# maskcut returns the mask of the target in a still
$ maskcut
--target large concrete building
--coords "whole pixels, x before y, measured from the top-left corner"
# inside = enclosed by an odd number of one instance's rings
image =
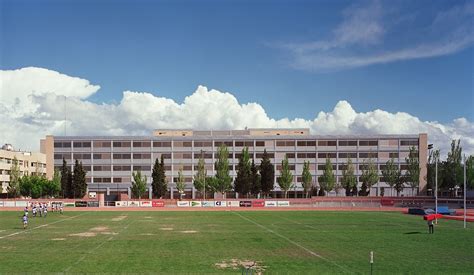
[[[5,144],[0,150],[0,173],[1,193],[7,193],[7,189],[9,185],[10,181],[10,174],[15,157],[17,159],[21,177],[22,175],[33,175],[35,174],[46,175],[46,155],[41,153],[19,151],[15,151],[10,144]]]
[[[410,146],[414,146],[419,149],[420,169],[420,191],[424,191],[426,184],[427,134],[407,135],[343,135],[337,136],[311,135],[308,129],[247,129],[245,130],[213,131],[179,130],[155,130],[151,136],[48,136],[41,141],[41,151],[47,155],[47,173],[50,178],[55,168],[60,168],[63,157],[71,166],[75,159],[81,160],[87,172],[87,182],[90,191],[97,191],[109,194],[129,192],[133,171],[141,170],[151,184],[151,172],[155,159],[164,156],[166,173],[171,191],[175,191],[175,184],[179,169],[183,169],[189,192],[188,197],[193,196],[192,180],[196,170],[199,157],[203,154],[209,176],[214,174],[214,164],[218,148],[222,143],[228,147],[229,153],[230,175],[235,178],[239,155],[244,147],[248,147],[251,155],[258,164],[266,148],[276,169],[275,190],[279,190],[276,180],[283,156],[288,156],[297,191],[301,189],[301,177],[304,161],[309,161],[314,184],[318,186],[317,177],[323,173],[326,158],[330,158],[337,178],[340,180],[344,163],[350,158],[354,164],[357,176],[361,175],[362,162],[370,158],[376,162],[381,176],[381,170],[389,159],[393,158],[402,171],[406,170],[405,159],[408,155]],[[380,182],[370,189],[371,195],[378,195],[383,187],[385,195],[390,195],[390,189],[384,182]],[[410,187],[401,191],[404,196],[412,195]]]

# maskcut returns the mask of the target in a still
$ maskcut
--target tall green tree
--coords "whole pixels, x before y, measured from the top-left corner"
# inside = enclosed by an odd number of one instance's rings
[[[289,189],[293,187],[293,176],[289,167],[289,164],[287,155],[285,153],[285,158],[283,159],[281,164],[280,175],[277,179],[277,181],[280,187],[284,192],[285,199],[286,197],[287,199],[287,194]]]
[[[259,173],[257,165],[255,165],[255,163],[254,159],[252,159],[251,170],[251,192],[256,198],[261,192],[261,177]]]
[[[313,181],[309,166],[310,166],[310,162],[309,161],[305,161],[303,166],[302,179],[302,183],[305,194],[305,197],[308,198],[309,196],[309,192],[311,189],[312,185],[312,181]]]
[[[275,178],[275,168],[273,164],[271,162],[268,154],[265,148],[263,155],[260,166],[261,185],[262,193],[263,193],[265,198],[268,197],[269,193],[273,190],[274,186]]]
[[[215,177],[217,181],[217,192],[220,192],[225,199],[226,192],[232,190],[232,178],[229,174],[229,170],[228,149],[223,143],[218,150],[218,156],[215,165],[216,174]]]
[[[81,198],[85,196],[87,191],[86,175],[86,171],[83,169],[82,162],[76,159],[74,167],[73,180],[72,184],[73,188],[73,194],[74,198]]]
[[[334,189],[336,178],[333,172],[333,166],[329,158],[327,158],[326,161],[325,165],[325,169],[323,173],[319,178],[320,191],[320,195],[325,195],[325,192],[328,192]]]
[[[382,170],[382,174],[385,182],[391,187],[391,194],[392,196],[392,191],[394,188],[397,192],[398,197],[400,192],[403,188],[403,182],[401,172],[397,164],[394,163],[394,159],[392,157],[391,159],[387,161],[385,166]]]
[[[161,161],[160,163],[157,158],[156,160],[155,158],[155,163],[152,172],[152,183],[153,193],[155,197],[159,198],[163,198],[166,194],[168,189],[165,171],[164,159],[164,155],[162,154],[160,159]]]
[[[345,190],[346,196],[351,196],[358,195],[351,192],[355,185],[356,187],[357,185],[357,177],[355,176],[354,167],[351,158],[348,158],[346,163],[343,168],[341,181],[342,185]]]
[[[179,198],[181,199],[181,195],[184,194],[185,186],[185,181],[183,173],[183,168],[180,168],[178,172],[178,176],[176,184],[176,187],[180,196]]]
[[[15,155],[12,161],[12,164],[10,170],[10,180],[9,184],[7,188],[7,193],[9,197],[15,198],[19,196],[20,194],[20,181],[21,177],[19,164],[18,160]]]
[[[63,157],[63,160],[61,170],[61,192],[64,198],[71,198],[72,196],[72,191],[71,193],[72,185],[72,178],[70,181],[70,176],[71,172],[70,168],[67,164],[66,160]]]
[[[405,178],[408,184],[412,189],[412,194],[414,194],[415,189],[419,187],[419,182],[420,170],[421,170],[419,162],[419,154],[417,149],[413,146],[411,147],[410,148],[409,155],[405,160],[407,167],[407,169],[405,173]]]
[[[466,174],[467,188],[472,189],[474,188],[474,155],[470,155],[467,159],[466,162]]]
[[[237,167],[237,175],[234,182],[234,188],[235,192],[239,193],[242,197],[249,194],[251,187],[251,166],[250,159],[247,147],[244,147],[240,156],[239,161]]]
[[[367,159],[369,160],[364,160],[363,163],[362,173],[360,177],[360,181],[362,182],[361,189],[359,193],[362,196],[366,196],[370,194],[370,190],[374,184],[375,185],[379,180],[379,178],[377,166],[373,160],[371,159]]]
[[[439,150],[434,150],[430,152],[427,165],[427,174],[425,178],[427,182],[427,189],[429,189],[434,190],[435,182],[436,174],[435,176],[436,170],[436,163],[438,163],[438,169],[441,169],[442,167],[440,160],[440,150],[438,149]],[[439,172],[438,170],[438,174],[439,176]]]
[[[61,174],[59,170],[57,169],[55,169],[54,174],[52,180],[46,180],[45,184],[43,187],[43,194],[47,195],[50,197],[55,197],[60,193],[61,189]]]
[[[203,156],[203,152],[201,150],[201,155],[198,161],[198,163],[196,175],[194,175],[193,184],[195,189],[199,191],[202,195],[204,195],[206,180],[207,175],[207,171],[205,168],[205,161]]]
[[[133,182],[132,180],[131,190],[132,194],[135,198],[141,199],[141,198],[146,192],[146,186],[147,178],[146,176],[141,174],[141,171],[137,171],[132,173]]]
[[[452,140],[451,145],[451,150],[448,154],[447,158],[445,162],[443,162],[442,176],[442,180],[441,187],[446,189],[453,188],[457,185],[461,187],[463,180],[463,170],[461,162],[462,162],[462,148],[460,145],[460,140]]]

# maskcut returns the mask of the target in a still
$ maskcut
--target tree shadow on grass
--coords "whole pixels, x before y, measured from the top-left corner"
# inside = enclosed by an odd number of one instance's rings
[[[415,232],[406,232],[403,234],[411,234],[409,235],[414,234],[423,234],[421,232],[417,231]]]

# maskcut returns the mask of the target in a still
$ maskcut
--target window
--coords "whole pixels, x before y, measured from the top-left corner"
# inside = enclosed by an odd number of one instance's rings
[[[218,147],[222,145],[223,144],[228,147],[232,147],[233,146],[233,142],[231,141],[214,141],[215,148],[216,147]]]
[[[359,146],[378,146],[378,140],[360,140],[359,142]]]
[[[399,153],[397,152],[390,152],[389,154],[389,158],[399,158]]]
[[[131,169],[131,167],[130,166],[126,166],[114,165],[113,167],[113,171],[130,171]]]
[[[298,153],[297,156],[297,158],[316,158],[316,153]]]
[[[111,166],[109,165],[94,165],[93,168],[94,171],[109,171],[111,170]]]
[[[195,141],[194,143],[194,147],[212,147],[212,142],[200,141]]]
[[[318,146],[336,146],[336,144],[337,144],[335,140],[319,140],[318,142]]]
[[[357,146],[357,141],[355,140],[339,140],[338,143],[339,146]]]
[[[401,146],[418,146],[418,140],[401,140],[400,143]]]
[[[77,160],[86,159],[91,159],[91,154],[85,154],[75,153],[73,154],[74,158],[75,159],[79,159]]]
[[[317,166],[318,168],[318,170],[323,171],[324,171],[326,166],[325,164],[321,164]],[[332,166],[333,171],[334,170],[336,170],[336,166],[334,163]]]
[[[131,142],[129,141],[114,141],[113,143],[113,147],[131,147]]]
[[[84,142],[77,141],[73,142],[73,147],[76,148],[87,148],[91,147],[91,142]]]
[[[158,141],[154,141],[153,143],[153,147],[171,147],[171,142],[164,142]]]
[[[339,158],[345,159],[350,158],[357,158],[357,153],[353,152],[343,152],[339,153]]]
[[[256,141],[256,146],[259,147],[264,147],[265,146],[265,142],[263,141]]]
[[[131,154],[124,154],[118,153],[114,153],[113,155],[113,159],[131,159]]]
[[[133,143],[133,147],[151,147],[151,142],[147,141],[134,141]]]
[[[363,152],[359,153],[359,158],[378,158],[378,153],[376,152]]]
[[[290,164],[288,165],[290,170],[295,170],[295,166],[294,164]],[[281,171],[282,167],[281,163],[280,165],[279,163],[276,168],[278,171]]]
[[[65,142],[54,142],[54,147],[57,148],[70,148],[71,146],[71,142],[67,141]]]
[[[323,159],[330,158],[334,158],[338,157],[336,155],[336,153],[318,153],[318,158]]]
[[[151,166],[149,165],[134,165],[133,167],[133,171],[151,171]]]
[[[408,169],[408,165],[404,164],[401,164],[400,167],[401,170],[407,170]]]
[[[256,156],[257,158],[262,159],[263,157],[263,153],[257,153]],[[267,156],[270,158],[274,158],[274,153],[268,153],[267,151]]]
[[[133,159],[149,159],[151,158],[151,154],[147,153],[139,154],[141,153],[134,153],[133,155]]]
[[[93,144],[94,148],[110,148],[111,146],[111,142],[109,141],[94,141]]]
[[[93,154],[93,159],[110,159],[111,154],[104,154],[97,153]]]
[[[122,182],[122,178],[118,177],[114,177],[113,180],[114,183],[121,183]]]

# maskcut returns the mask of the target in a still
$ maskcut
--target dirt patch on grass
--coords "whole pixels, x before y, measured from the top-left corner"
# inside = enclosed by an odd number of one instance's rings
[[[240,270],[238,269],[245,270],[251,270],[257,274],[263,274],[263,270],[264,272],[266,268],[261,262],[257,261],[247,260],[231,259],[229,260],[225,260],[219,263],[216,263],[215,266],[219,269],[227,269]]]
[[[126,218],[128,217],[126,216],[119,216],[114,218],[110,219],[113,221],[121,221]]]
[[[139,235],[146,236],[152,236],[157,234],[149,233],[143,233]]]
[[[150,216],[146,216],[143,218],[148,219],[152,219],[152,217]]]
[[[165,231],[171,231],[174,229],[170,227],[163,227],[165,228],[160,228],[160,230]]]
[[[70,234],[69,236],[87,237],[94,237],[98,234],[94,232],[81,232],[83,233]]]
[[[63,241],[67,239],[65,238],[53,238],[50,240],[57,241]]]
[[[90,231],[101,232],[109,231],[109,228],[105,226],[99,226],[97,227],[91,228]]]
[[[119,233],[115,232],[100,232],[100,234],[105,235],[116,235]]]
[[[194,233],[198,233],[198,231],[191,230],[188,230],[184,231],[180,231],[181,233],[190,234]]]

